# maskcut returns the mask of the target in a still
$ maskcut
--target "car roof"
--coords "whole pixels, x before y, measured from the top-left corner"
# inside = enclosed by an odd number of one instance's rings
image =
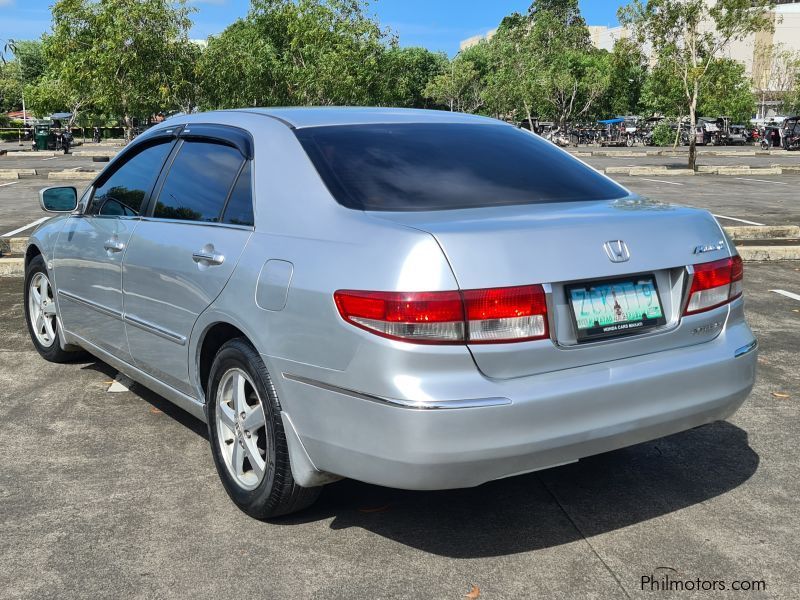
[[[276,118],[295,128],[301,128],[340,125],[402,123],[469,123],[498,124],[502,122],[491,118],[441,110],[369,107],[280,107],[276,108],[263,108],[237,109],[237,111],[261,114]]]

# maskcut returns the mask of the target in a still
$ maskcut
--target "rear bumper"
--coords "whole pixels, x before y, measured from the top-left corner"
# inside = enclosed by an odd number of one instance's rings
[[[743,402],[754,384],[757,349],[755,340],[745,321],[731,322],[715,340],[691,347],[511,380],[483,380],[481,391],[489,391],[487,406],[424,410],[382,403],[364,394],[353,394],[304,380],[280,379],[281,394],[293,398],[289,406],[303,406],[306,417],[292,417],[299,438],[315,469],[371,483],[405,489],[443,489],[475,486],[487,481],[544,468],[668,435],[731,416]]]

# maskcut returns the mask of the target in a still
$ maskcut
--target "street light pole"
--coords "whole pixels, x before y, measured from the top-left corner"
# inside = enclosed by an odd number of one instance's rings
[[[26,108],[25,104],[24,91],[22,91],[22,101],[23,123],[23,131],[27,124],[27,117]],[[18,145],[22,145],[21,135],[18,135]]]

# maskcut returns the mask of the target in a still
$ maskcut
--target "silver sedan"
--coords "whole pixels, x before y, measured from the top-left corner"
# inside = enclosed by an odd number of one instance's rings
[[[57,215],[32,234],[26,256],[25,308],[32,341],[45,360],[65,362],[89,352],[207,423],[215,463],[225,489],[240,508],[256,518],[276,517],[309,506],[326,483],[345,477],[382,485],[419,490],[467,487],[580,459],[728,417],[741,405],[754,383],[757,344],[743,314],[741,259],[714,218],[705,211],[656,203],[640,198],[536,135],[492,119],[446,112],[387,109],[302,108],[233,110],[173,118],[142,135],[115,158],[80,197],[74,187],[47,188],[40,193],[42,208]]]

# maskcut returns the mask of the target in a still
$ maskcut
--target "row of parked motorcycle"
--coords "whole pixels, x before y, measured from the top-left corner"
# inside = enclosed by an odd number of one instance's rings
[[[628,147],[657,145],[653,135],[657,125],[665,120],[657,117],[642,119],[634,117],[619,117],[563,129],[552,123],[542,122],[534,123],[534,132],[562,147],[586,145],[603,146],[623,146]],[[694,133],[696,145],[715,146],[758,145],[763,149],[774,148],[783,148],[787,150],[800,150],[800,116],[786,118],[780,123],[763,124],[759,126],[734,124],[729,117],[720,117],[716,119],[699,118]],[[686,122],[679,123],[667,122],[672,132],[671,139],[677,138],[680,145],[689,145],[692,133],[690,124]]]

